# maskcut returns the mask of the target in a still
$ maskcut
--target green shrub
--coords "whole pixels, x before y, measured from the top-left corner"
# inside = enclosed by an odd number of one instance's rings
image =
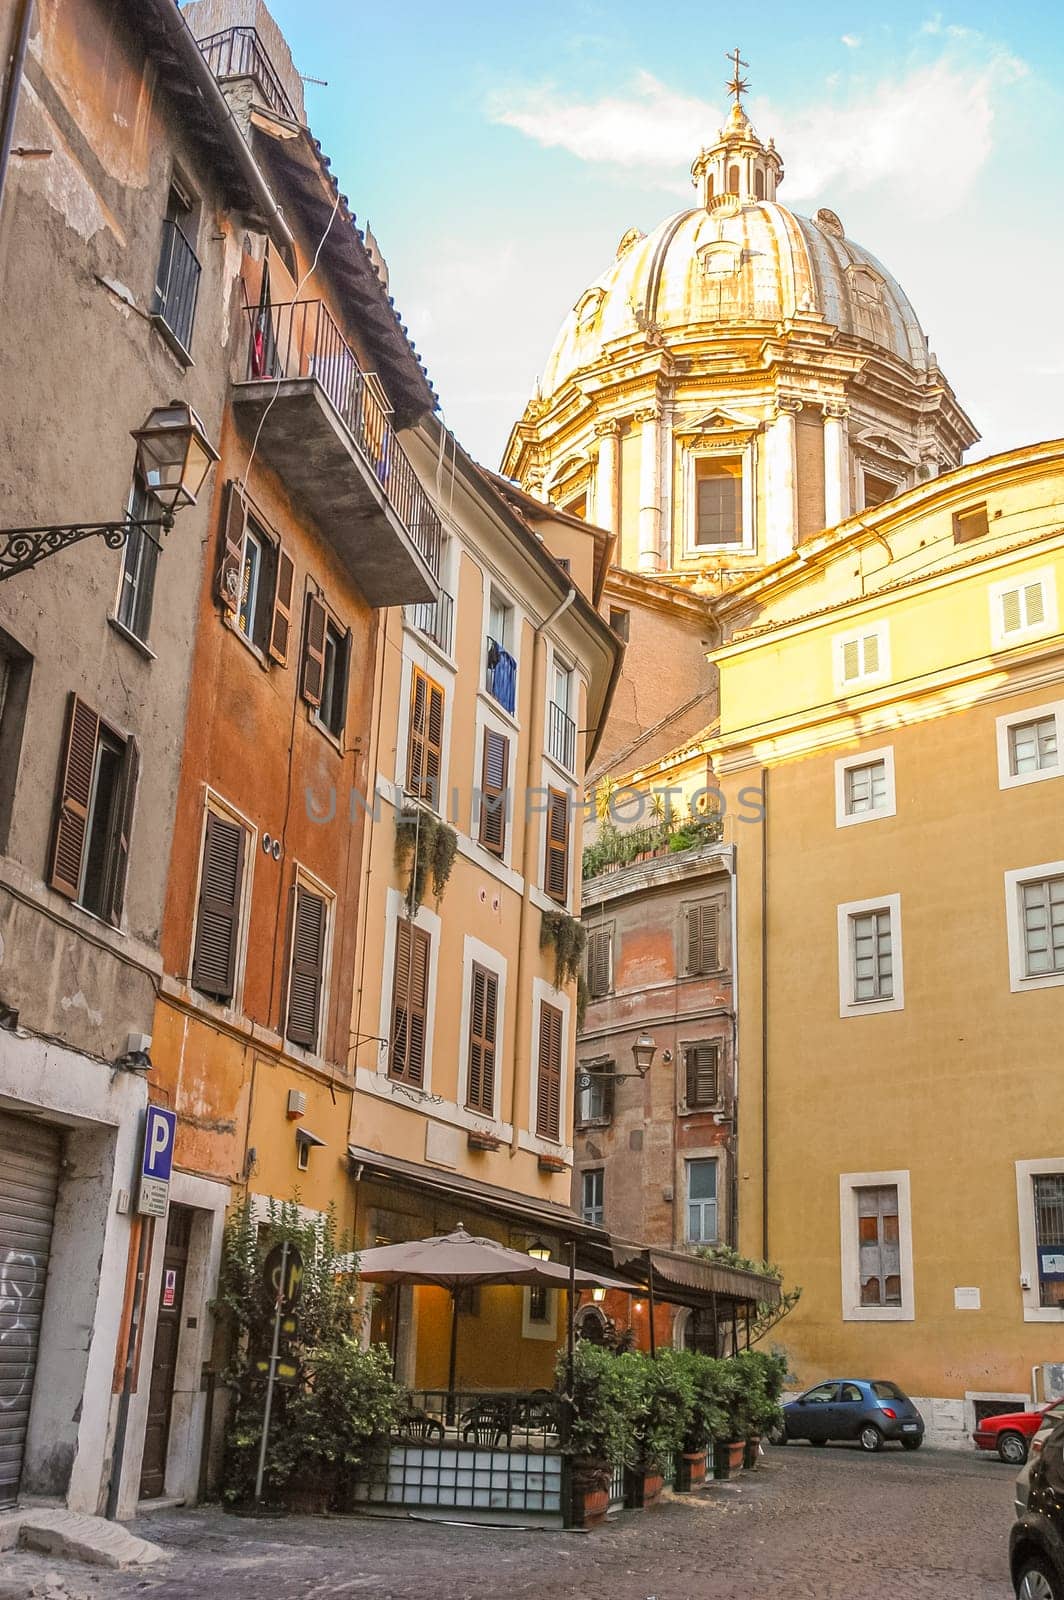
[[[639,1382],[632,1368],[623,1364],[626,1359],[588,1341],[579,1341],[574,1354],[572,1400],[572,1423],[569,1439],[570,1453],[577,1458],[606,1461],[613,1465],[632,1460],[635,1454],[635,1425],[641,1394]],[[559,1355],[556,1371],[559,1386],[564,1386],[567,1375],[567,1358],[563,1350]]]

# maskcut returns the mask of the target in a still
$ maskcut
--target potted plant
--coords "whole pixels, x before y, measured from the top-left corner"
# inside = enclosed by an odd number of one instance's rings
[[[687,1361],[692,1381],[693,1403],[687,1434],[677,1464],[676,1488],[680,1492],[690,1492],[704,1483],[707,1473],[708,1444],[711,1440],[722,1437],[727,1428],[720,1371],[722,1363],[717,1359],[694,1352],[676,1352]]]
[[[724,1425],[722,1433],[714,1436],[714,1477],[724,1481],[743,1466],[747,1420],[747,1390],[748,1382],[742,1370],[737,1367],[733,1357],[719,1362],[718,1382]]]
[[[636,1426],[637,1455],[628,1468],[628,1504],[646,1509],[657,1501],[664,1487],[666,1470],[671,1469],[689,1433],[694,1403],[694,1385],[690,1365],[672,1351],[663,1351],[656,1360],[635,1352],[618,1358],[620,1364],[629,1364],[638,1394],[638,1408]]]
[[[624,1461],[633,1450],[633,1425],[636,1407],[631,1374],[608,1348],[581,1340],[574,1353],[572,1390],[566,1397],[570,1408],[567,1446],[571,1490],[567,1526],[594,1527],[604,1521],[608,1510],[610,1485],[615,1466]],[[564,1386],[568,1375],[568,1362],[564,1353],[559,1355],[556,1379]]]
[[[747,1390],[745,1447],[744,1466],[748,1469],[756,1468],[760,1450],[760,1441],[782,1422],[781,1397],[786,1374],[786,1358],[777,1352],[769,1353],[751,1349],[740,1353],[735,1359],[743,1374]]]

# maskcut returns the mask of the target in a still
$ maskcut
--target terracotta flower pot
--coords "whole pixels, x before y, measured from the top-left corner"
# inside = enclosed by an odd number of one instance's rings
[[[626,1475],[627,1482],[626,1505],[631,1509],[648,1509],[658,1501],[664,1488],[664,1478],[660,1471],[640,1468],[629,1469]]]
[[[689,1493],[699,1488],[705,1482],[707,1469],[707,1451],[703,1449],[699,1451],[684,1451],[677,1459],[677,1466],[675,1487],[677,1492]]]
[[[718,1441],[714,1442],[714,1477],[720,1480],[726,1480],[742,1468],[745,1450],[745,1441]]]
[[[612,1473],[607,1462],[579,1461],[574,1464],[572,1473],[570,1527],[594,1528],[605,1522],[609,1505],[609,1496]]]
[[[759,1460],[760,1436],[755,1435],[745,1441],[743,1465],[745,1469],[752,1470],[756,1468]]]

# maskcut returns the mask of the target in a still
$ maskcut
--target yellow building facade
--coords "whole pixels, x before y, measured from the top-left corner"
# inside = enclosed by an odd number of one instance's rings
[[[1064,574],[1064,449],[1059,441],[1010,453],[955,472],[823,535],[732,597],[722,618],[732,638],[719,652],[721,726],[709,744],[738,858],[741,1247],[781,1262],[804,1294],[784,1333],[800,1383],[846,1372],[889,1375],[923,1402],[934,1438],[963,1442],[985,1405],[1044,1393],[1043,1363],[1059,1362],[1064,1303],[1064,1101],[1059,1066],[1064,1017],[1064,655],[1058,619]],[[761,789],[763,820],[739,821],[738,792]]]
[[[557,1258],[579,1224],[569,1209],[572,1162],[576,1013],[575,971],[560,977],[554,947],[543,943],[543,922],[579,916],[581,800],[586,756],[598,741],[624,647],[596,611],[611,541],[599,531],[545,507],[482,471],[432,422],[421,431],[415,465],[427,482],[444,462],[440,504],[446,531],[438,601],[389,611],[383,620],[370,769],[375,775],[375,819],[365,838],[363,906],[351,1028],[354,1080],[350,1154],[356,1242],[361,1249],[450,1231],[458,1224],[523,1250],[542,1242]],[[549,1385],[565,1326],[563,1297],[507,1287],[485,1287],[462,1300],[456,1374],[459,1387],[526,1388]],[[442,1289],[376,1291],[369,1331],[392,1344],[401,1376],[417,1390],[447,1385],[452,1297]],[[411,892],[412,856],[453,829],[444,883],[428,867],[421,899]]]

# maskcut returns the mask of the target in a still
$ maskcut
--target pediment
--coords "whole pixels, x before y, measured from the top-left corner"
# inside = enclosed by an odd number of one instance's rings
[[[916,459],[893,438],[878,432],[866,432],[858,437],[854,442],[881,455],[900,461],[911,462]]]
[[[746,414],[729,410],[719,407],[715,407],[704,414],[685,420],[677,431],[682,435],[718,432],[753,432],[759,425],[759,420]]]

